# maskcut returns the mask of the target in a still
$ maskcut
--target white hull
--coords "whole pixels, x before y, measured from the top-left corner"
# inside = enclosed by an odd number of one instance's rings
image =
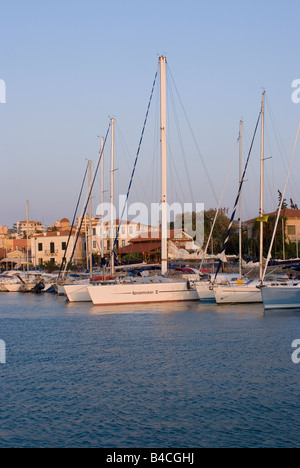
[[[215,296],[213,288],[211,283],[209,282],[204,281],[202,282],[196,282],[195,285],[200,300],[215,300]]]
[[[91,286],[87,288],[93,304],[98,306],[103,305],[139,304],[152,303],[178,302],[185,301],[199,301],[199,297],[197,292],[195,289],[189,288],[187,282],[181,282],[149,283],[137,283],[127,284],[129,283],[105,285]]]
[[[215,302],[215,295],[213,287],[212,281],[214,281],[214,277],[212,274],[212,277],[211,281],[201,281],[195,282],[195,286],[199,295],[200,300],[214,300]],[[239,275],[235,274],[220,274],[217,279],[217,281],[216,285],[221,286],[221,285],[226,286],[231,284],[232,285],[237,285],[237,280],[239,279]]]
[[[239,286],[215,286],[214,291],[215,297],[217,304],[221,304],[248,303],[262,303],[262,295],[260,289],[254,285],[241,285]]]
[[[266,286],[262,288],[262,297],[265,310],[276,309],[296,309],[300,308],[300,288],[298,284],[294,286]]]
[[[22,284],[20,283],[6,283],[5,286],[8,292],[21,292],[22,286]]]
[[[87,289],[90,284],[91,283],[88,283],[84,284],[80,284],[66,285],[63,287],[64,291],[64,293],[67,297],[70,303],[71,302],[91,302],[91,299]]]

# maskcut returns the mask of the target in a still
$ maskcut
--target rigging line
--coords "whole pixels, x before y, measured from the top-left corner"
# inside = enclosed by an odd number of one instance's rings
[[[240,139],[240,135],[237,140],[236,146],[234,152],[230,165],[226,180],[223,189],[217,210],[216,211],[212,226],[210,232],[202,258],[200,265],[200,270],[202,269],[206,254],[207,254],[208,248],[209,247],[213,232],[217,219],[220,209],[222,201],[229,178],[232,168],[233,163],[238,147]]]
[[[179,141],[180,146],[183,157],[184,167],[185,167],[186,175],[189,187],[191,197],[191,201],[195,204],[193,195],[192,190],[192,185],[188,168],[186,154],[184,148],[179,122],[178,115],[176,111],[176,107],[175,102],[174,95],[171,88],[169,77],[169,72],[167,76],[168,78],[169,87],[168,85],[170,100],[172,104],[173,113],[177,130]]]
[[[99,152],[100,154],[97,165],[95,169],[93,178],[87,195],[86,201],[83,212],[81,218],[81,220],[79,228],[77,229],[77,233],[73,247],[72,253],[70,257],[69,263],[69,265],[72,260],[74,255],[78,240],[79,236],[87,209],[91,195],[95,182],[97,173],[103,156],[104,150],[107,140],[109,132],[111,126],[111,122],[110,121],[106,135],[104,139],[102,148]],[[68,272],[68,265],[66,265],[65,273]]]
[[[262,115],[262,110],[261,108],[258,118],[255,129],[251,144],[248,155],[243,174],[241,180],[239,184],[239,188],[235,204],[228,229],[225,241],[224,242],[223,249],[221,254],[214,281],[216,281],[217,276],[223,263],[223,259],[224,259],[227,246],[236,211],[238,206],[240,196],[245,177],[247,170],[255,138],[261,115]]]
[[[86,170],[84,176],[80,192],[76,207],[70,230],[66,247],[63,258],[61,264],[59,273],[58,278],[59,279],[61,275],[62,271],[63,268],[66,261],[66,256],[68,248],[72,233],[73,228],[75,223],[77,212],[81,198],[85,182],[88,170],[89,165],[87,164]]]
[[[282,209],[284,199],[286,191],[288,184],[290,174],[293,161],[296,147],[299,134],[300,126],[300,121],[298,127],[298,128],[295,140],[292,154],[288,171],[285,186],[282,195],[280,206],[279,206],[275,225],[271,242],[269,249],[268,255],[263,274],[262,279],[262,283],[263,283],[267,270],[270,259],[273,246],[280,217]]]
[[[285,171],[287,171],[288,160],[287,157],[280,135],[271,107],[269,101],[268,97],[266,100],[267,107],[269,111],[270,115],[270,120],[272,124],[273,129],[277,143],[282,162]],[[292,193],[293,192],[293,188],[291,186],[293,184],[295,190],[296,187],[296,193],[297,191],[297,184],[296,184],[294,179],[293,174],[290,175],[291,182],[289,182],[291,188]]]
[[[132,173],[128,188],[128,189],[121,216],[119,219],[119,224],[114,242],[113,247],[111,251],[110,258],[110,262],[112,257],[115,253],[115,249],[119,234],[120,229],[125,211],[129,196],[137,164],[144,135],[145,129],[148,119],[150,109],[152,100],[157,79],[158,75],[159,68],[159,64],[158,66],[152,87],[150,98],[147,109],[143,127],[138,147],[136,156]]]
[[[116,126],[118,131],[117,132],[118,136],[119,134],[121,144],[122,144],[125,151],[126,158],[128,163],[132,164],[133,161],[128,161],[133,158],[131,158],[129,150],[127,147],[124,137],[121,131],[120,127],[117,122]],[[144,196],[147,201],[150,202],[150,201],[147,190],[146,189],[142,182],[140,177],[138,173],[137,172],[137,177],[139,181],[140,185],[140,188],[143,193]]]
[[[178,98],[183,110],[188,125],[197,150],[203,166],[208,181],[213,194],[215,199],[216,203],[218,203],[218,199],[216,195],[212,181],[209,175],[202,155],[199,148],[195,135],[193,131],[189,120],[178,91],[175,83],[171,73],[168,65],[168,71],[173,82],[174,87],[176,91]]]
[[[275,188],[274,181],[274,171],[273,164],[271,164],[272,175],[272,182],[271,180],[270,182],[271,177],[269,174],[271,171],[267,172],[267,176],[266,180],[270,198],[270,200],[274,199]],[[271,148],[270,139],[269,133],[267,128],[265,128],[265,138],[267,142],[270,149],[269,157],[264,159],[273,159],[273,153]]]

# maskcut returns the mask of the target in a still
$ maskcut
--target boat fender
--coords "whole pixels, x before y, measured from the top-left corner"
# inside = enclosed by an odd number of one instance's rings
[[[190,290],[191,290],[191,285],[189,280],[187,280],[187,289]]]

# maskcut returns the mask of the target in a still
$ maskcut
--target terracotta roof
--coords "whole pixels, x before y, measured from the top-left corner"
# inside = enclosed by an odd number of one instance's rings
[[[149,252],[157,250],[161,248],[161,243],[158,239],[158,241],[147,242],[146,244],[136,243],[138,244],[130,244],[126,246],[119,248],[117,251],[118,254],[123,254],[140,253],[145,252],[149,253]]]
[[[52,237],[68,237],[70,232],[71,231],[49,231],[44,234],[40,234],[33,237],[37,238]],[[75,230],[73,230],[73,235],[75,234]]]
[[[139,236],[134,238],[130,239],[130,243],[142,243],[154,241],[161,241],[161,231],[157,232],[153,231],[155,232],[146,232]],[[193,239],[192,237],[183,231],[179,230],[168,230],[168,232],[167,236],[168,240],[172,239],[172,240],[185,242]]]

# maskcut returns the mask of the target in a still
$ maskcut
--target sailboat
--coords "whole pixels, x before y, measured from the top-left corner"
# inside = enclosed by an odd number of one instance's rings
[[[92,302],[87,288],[93,283],[92,249],[92,242],[91,244],[92,233],[91,216],[92,218],[91,199],[91,186],[92,182],[91,167],[91,161],[89,161],[89,195],[88,199],[89,205],[89,233],[87,237],[88,239],[86,243],[87,247],[89,268],[89,278],[82,279],[69,284],[64,285],[63,288],[64,293],[69,301],[70,302]],[[111,193],[113,193],[113,185],[114,169],[113,165],[114,157],[114,127],[115,119],[111,119],[112,138],[111,161],[112,161],[111,176]],[[104,167],[103,158],[104,144],[102,137],[101,142],[100,159],[102,163],[101,167],[102,171],[101,178],[101,185],[102,183],[101,191],[102,197],[104,192],[103,185],[103,165]],[[101,205],[103,207],[103,199]],[[103,253],[103,245],[102,247],[102,255]],[[103,280],[105,276],[103,273]],[[87,233],[87,227],[86,230]]]
[[[175,281],[165,277],[168,270],[167,223],[167,165],[166,122],[166,57],[162,56],[159,58],[160,74],[161,122],[161,145],[162,173],[162,196],[161,200],[162,216],[162,222],[161,227],[162,231],[161,242],[161,276],[144,278],[132,283],[121,283],[106,285],[97,285],[88,287],[88,292],[94,305],[101,306],[106,305],[158,303],[189,301],[199,301],[199,297],[195,288],[191,285],[189,281]]]
[[[249,280],[246,284],[241,278],[238,284],[222,286],[223,285],[214,285],[214,291],[215,297],[217,304],[231,303],[262,303],[262,298],[260,286],[262,278],[263,266],[263,222],[260,223],[260,279]],[[261,187],[260,194],[260,217],[262,217],[264,213],[264,120],[265,90],[262,95],[261,116],[261,170],[260,183]]]
[[[300,129],[300,122],[298,128],[290,163],[290,164],[282,197],[278,211],[275,225],[271,242],[265,267],[263,274],[263,281],[261,287],[262,299],[265,310],[278,309],[300,309],[300,281],[296,280],[292,280],[284,284],[277,285],[279,284],[268,285],[264,283],[264,279],[269,262],[271,258],[271,254],[274,242],[282,207],[285,194],[286,191],[290,173]]]
[[[64,292],[70,302],[89,302],[90,300],[86,287],[89,285],[92,274],[92,261],[91,254],[92,256],[91,247],[91,231],[92,233],[91,224],[91,161],[88,161],[89,175],[89,209],[90,207],[89,216],[89,228],[87,228],[86,217],[85,218],[85,227],[86,243],[87,261],[87,265],[89,265],[89,273],[90,279],[86,279],[74,282],[73,284],[65,284],[63,287]]]
[[[229,285],[227,284],[237,285],[237,281],[242,279],[242,237],[241,214],[241,197],[240,200],[240,216],[239,239],[239,273],[235,274],[228,273],[218,274],[217,279],[213,273],[208,278],[202,279],[201,277],[200,281],[195,282],[195,286],[197,290],[199,297],[200,301],[210,301],[215,302],[215,295],[214,291],[213,286],[217,284],[220,285]],[[204,259],[208,249],[208,246],[210,242],[221,204],[226,185],[227,185],[229,173],[220,199],[218,208],[217,208],[209,236],[207,242],[200,267],[200,271],[202,268]],[[242,175],[242,126],[243,122],[240,120],[240,128],[238,141],[239,145],[240,154],[239,161],[239,176],[240,182]],[[235,151],[233,157],[234,158],[236,150]]]

